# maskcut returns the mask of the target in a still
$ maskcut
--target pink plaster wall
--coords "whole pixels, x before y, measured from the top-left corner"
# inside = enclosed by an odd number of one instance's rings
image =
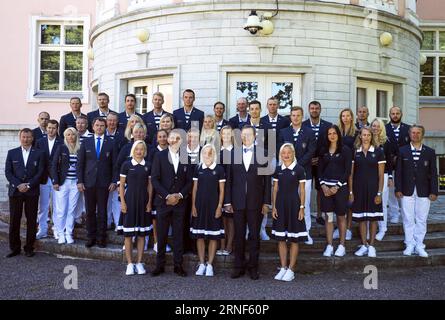
[[[419,114],[419,122],[425,126],[426,130],[431,131],[443,131],[445,130],[445,126],[443,120],[444,118],[445,120],[445,108],[430,108],[424,107],[420,109]]]
[[[421,20],[440,20],[445,21],[445,0],[418,0],[417,3],[417,13]]]

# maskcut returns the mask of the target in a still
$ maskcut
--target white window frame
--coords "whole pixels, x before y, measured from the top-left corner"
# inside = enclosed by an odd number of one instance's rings
[[[440,86],[439,63],[439,58],[445,58],[445,50],[439,50],[440,40],[440,32],[445,33],[445,27],[440,28],[422,28],[422,32],[435,32],[435,37],[434,50],[421,50],[422,54],[423,52],[427,58],[434,57],[434,70],[433,74],[434,82],[434,91],[432,96],[420,96],[420,98],[425,99],[444,99],[445,95],[440,97],[440,89],[439,84]],[[423,78],[423,75],[420,76]],[[422,83],[422,78],[421,81]]]
[[[389,83],[385,83],[360,79],[357,79],[356,89],[358,88],[362,88],[366,89],[366,106],[368,107],[369,113],[368,121],[371,122],[373,119],[378,118],[385,122],[389,121],[389,110],[394,104],[394,84]],[[377,98],[376,95],[378,90],[388,92],[387,101],[388,104],[387,109],[387,114],[383,117],[377,117]]]
[[[173,113],[174,107],[174,77],[172,76],[157,77],[141,79],[132,79],[128,80],[128,92],[136,95],[135,88],[142,87],[147,87],[147,112],[153,111],[152,98],[153,94],[159,91],[159,86],[166,85],[171,85],[172,89],[172,93],[170,106],[166,100],[163,106],[163,109],[168,112]],[[139,106],[136,106],[136,111],[140,112]]]
[[[80,96],[84,104],[89,104],[89,62],[87,53],[89,47],[90,19],[90,15],[81,15],[77,16],[63,16],[59,17],[37,16],[32,16],[30,24],[30,37],[29,72],[28,87],[27,102],[69,102],[70,98],[74,95]],[[83,25],[83,49],[82,91],[39,91],[40,81],[40,51],[44,47],[40,45],[40,24],[50,24],[79,25]],[[68,51],[81,51],[74,46]],[[61,38],[61,44],[65,35],[62,31]],[[51,47],[49,44],[48,51],[51,51]],[[63,50],[57,50],[63,53]],[[64,57],[61,58],[63,63]]]

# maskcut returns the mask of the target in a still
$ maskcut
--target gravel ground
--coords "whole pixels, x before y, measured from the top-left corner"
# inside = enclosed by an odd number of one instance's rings
[[[252,281],[247,276],[235,280],[231,279],[228,271],[217,273],[214,278],[195,277],[190,270],[188,278],[180,278],[167,269],[167,273],[154,279],[150,275],[129,277],[124,275],[126,265],[116,262],[70,259],[39,253],[33,258],[27,258],[23,255],[9,259],[3,258],[9,251],[6,242],[0,240],[0,299],[54,299],[71,300],[94,299],[107,300],[111,299],[178,300],[198,299],[203,300],[246,300],[333,299],[339,300],[346,299],[374,300],[385,299],[445,299],[445,267],[425,268],[402,270],[388,270],[378,271],[378,290],[364,290],[365,273],[330,272],[318,274],[298,274],[293,282],[286,283],[273,280],[274,270],[262,270],[260,280]],[[68,290],[64,289],[64,281],[68,274],[64,274],[64,268],[71,265],[76,267],[78,272],[78,289]]]

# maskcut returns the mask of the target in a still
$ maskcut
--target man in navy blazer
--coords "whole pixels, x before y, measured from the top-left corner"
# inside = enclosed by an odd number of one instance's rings
[[[271,201],[271,174],[274,172],[268,172],[268,168],[267,158],[264,151],[254,146],[256,131],[251,125],[245,125],[241,131],[242,147],[233,149],[231,156],[231,163],[228,167],[227,177],[226,177],[229,187],[224,200],[226,211],[233,213],[235,231],[234,242],[234,252],[235,256],[234,267],[231,277],[238,278],[244,274],[247,266],[251,279],[256,280],[259,278],[258,269],[258,263],[260,247],[260,231],[263,215],[267,215]],[[245,247],[246,225],[249,229],[249,235],[248,239],[249,247],[249,261],[245,265]],[[265,161],[261,161],[261,155]]]
[[[82,113],[81,112],[82,102],[81,104],[81,99],[77,97],[72,97],[70,101],[71,112],[62,116],[60,119],[59,124],[59,135],[63,138],[63,134],[66,129],[71,127],[76,128],[76,120],[80,115],[87,116]]]
[[[214,113],[215,123],[217,131],[220,132],[223,127],[227,125],[229,125],[229,123],[225,118],[224,120],[225,108],[226,108],[224,103],[219,101],[214,104],[214,109],[213,107]]]
[[[142,118],[144,122],[147,127],[147,137],[151,145],[155,143],[156,134],[159,129],[159,125],[161,117],[166,114],[171,114],[163,109],[164,99],[164,95],[160,92],[154,93],[152,98],[153,110],[144,114]]]
[[[302,125],[303,114],[304,110],[300,107],[293,107],[291,110],[291,126],[285,128],[280,131],[280,141],[279,146],[281,147],[285,143],[292,143],[294,146],[298,163],[300,165],[305,169],[306,176],[305,191],[305,222],[308,235],[308,240],[305,244],[312,245],[313,241],[309,234],[311,227],[311,216],[310,203],[312,187],[312,160],[316,153],[317,145],[316,139],[312,129]]]
[[[50,203],[52,203],[53,213],[52,217],[55,226],[55,219],[58,219],[54,213],[55,202],[54,201],[54,192],[52,182],[50,175],[50,169],[54,155],[59,145],[63,144],[63,137],[58,137],[58,122],[52,119],[48,121],[47,130],[47,137],[44,137],[38,140],[36,144],[36,148],[42,151],[44,155],[45,168],[40,185],[40,196],[39,200],[38,223],[39,228],[36,237],[38,239],[46,238],[48,235],[48,221],[47,223],[50,207]],[[58,230],[53,230],[54,235],[57,239],[59,232]]]
[[[250,124],[250,115],[248,114],[248,110],[247,110],[249,102],[248,102],[247,98],[243,97],[242,97],[237,100],[237,115],[229,119],[229,124],[232,128],[233,129],[239,129],[241,130],[244,125],[249,124]]]
[[[36,142],[43,137],[46,137],[46,133],[48,121],[50,120],[50,116],[48,112],[43,111],[39,113],[38,117],[38,121],[39,125],[38,127],[32,130],[33,134],[33,146],[35,146]]]
[[[192,185],[192,177],[193,173],[190,165],[190,160],[185,149],[185,145],[181,146],[183,140],[180,133],[175,129],[169,133],[168,139],[169,147],[166,149],[157,153],[154,158],[152,167],[151,178],[152,184],[156,192],[154,203],[157,213],[157,241],[158,247],[155,270],[153,270],[152,275],[157,276],[164,272],[165,260],[165,253],[167,242],[169,225],[171,220],[173,235],[173,248],[174,272],[180,276],[187,276],[182,266],[183,260],[183,237],[184,219],[190,218],[190,212],[186,212],[186,199],[190,193]]]
[[[106,121],[99,117],[93,121],[94,136],[84,140],[78,153],[77,174],[78,190],[85,193],[86,211],[87,217],[86,221],[88,236],[87,249],[93,246],[97,243],[100,248],[106,248],[107,210],[107,204],[109,193],[115,190],[118,178],[117,173],[113,168],[117,158],[117,154],[114,142],[105,135]]]
[[[127,124],[128,121],[131,116],[135,114],[136,115],[143,119],[143,116],[135,111],[136,101],[136,96],[133,94],[127,94],[125,97],[125,111],[122,112],[118,114],[118,127],[119,131],[124,132],[126,128]]]
[[[7,155],[5,167],[5,175],[9,183],[8,195],[9,195],[10,214],[9,241],[11,252],[6,256],[9,258],[20,254],[21,250],[20,230],[23,207],[25,207],[25,214],[27,222],[27,226],[26,245],[23,247],[27,257],[32,257],[34,254],[34,245],[37,228],[37,217],[38,201],[40,190],[40,183],[45,167],[44,155],[41,151],[32,147],[33,139],[32,129],[26,128],[20,131],[19,135],[21,146],[15,149],[9,150]]]
[[[93,122],[96,118],[100,117],[104,119],[106,119],[107,116],[110,112],[115,113],[113,110],[109,109],[109,96],[105,93],[99,93],[97,99],[97,101],[98,109],[87,114],[88,124],[88,130],[89,132],[93,132]]]
[[[198,109],[193,106],[195,99],[195,94],[193,90],[188,89],[183,92],[183,101],[184,107],[176,110],[174,110],[173,114],[175,122],[175,128],[182,129],[187,132],[193,126],[199,125],[199,130],[201,130],[203,125],[204,117],[204,112]]]
[[[395,186],[396,196],[401,199],[402,217],[405,235],[405,240],[406,248],[403,255],[409,255],[416,253],[422,257],[428,257],[423,241],[427,230],[427,219],[430,207],[430,201],[437,201],[438,191],[438,176],[436,164],[436,155],[433,149],[422,144],[425,131],[424,127],[420,125],[413,125],[410,130],[410,137],[411,143],[400,148],[400,152],[397,161],[395,180]]]

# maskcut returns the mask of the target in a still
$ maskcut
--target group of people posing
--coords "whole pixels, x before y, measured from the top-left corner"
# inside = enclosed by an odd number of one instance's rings
[[[317,199],[317,222],[326,226],[326,248],[323,255],[343,257],[346,253],[345,241],[350,240],[352,221],[359,223],[361,245],[354,255],[376,257],[375,241],[384,239],[388,221],[397,223],[401,213],[405,236],[405,255],[417,254],[427,258],[424,242],[430,202],[437,199],[438,185],[435,151],[423,144],[425,129],[420,125],[408,125],[402,122],[402,110],[393,106],[389,113],[390,121],[386,125],[378,118],[369,123],[367,107],[358,108],[357,123],[351,108],[342,109],[336,125],[321,119],[321,104],[315,100],[308,105],[309,118],[303,122],[304,108],[292,107],[289,116],[278,115],[279,101],[274,97],[267,100],[268,115],[261,117],[262,103],[241,98],[237,102],[237,115],[227,121],[224,117],[225,105],[221,102],[214,103],[214,115],[206,115],[194,106],[195,93],[189,89],[182,92],[183,107],[169,113],[163,109],[164,97],[161,92],[153,95],[153,110],[143,115],[135,113],[136,97],[129,93],[125,98],[125,112],[116,113],[109,109],[109,96],[102,92],[97,99],[99,109],[85,115],[81,113],[81,99],[71,98],[71,111],[58,121],[52,120],[47,112],[40,113],[36,130],[22,129],[19,134],[21,146],[8,152],[5,171],[9,184],[10,216],[10,258],[21,253],[20,224],[23,208],[27,219],[27,237],[24,251],[28,257],[34,256],[34,240],[48,237],[48,213],[52,207],[53,233],[59,244],[72,244],[75,224],[80,223],[85,212],[88,241],[84,246],[105,248],[107,244],[107,231],[111,228],[125,237],[126,275],[147,273],[142,260],[148,237],[153,232],[154,249],[157,253],[156,265],[151,274],[156,277],[164,272],[168,236],[171,231],[175,274],[187,276],[183,266],[183,251],[196,251],[200,261],[195,275],[214,276],[214,256],[235,254],[232,278],[242,277],[247,270],[252,280],[259,279],[258,266],[261,240],[269,240],[266,228],[269,214],[272,219],[271,237],[277,241],[281,267],[274,279],[288,281],[294,280],[300,242],[312,246],[311,227],[311,198]],[[134,244],[137,249],[136,261],[132,257]],[[244,258],[247,240],[249,259]],[[334,251],[334,241],[337,237],[340,242]],[[316,196],[310,197],[314,186]]]

